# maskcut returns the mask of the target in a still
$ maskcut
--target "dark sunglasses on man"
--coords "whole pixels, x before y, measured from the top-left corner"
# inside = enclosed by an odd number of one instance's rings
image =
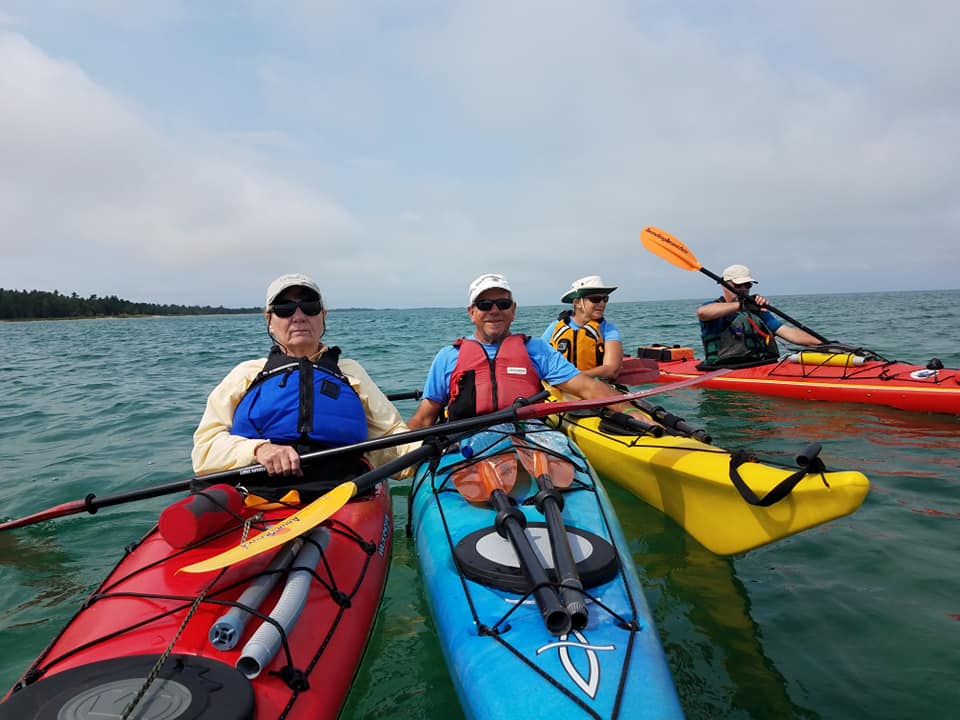
[[[491,310],[495,305],[500,311],[505,311],[511,308],[513,304],[512,299],[506,298],[500,298],[496,299],[484,299],[475,301],[474,305],[481,311],[485,312]]]
[[[610,299],[608,294],[604,294],[602,295],[595,295],[585,296],[585,299],[589,300],[591,303],[598,304],[602,302],[606,302]]]
[[[315,316],[321,313],[323,309],[322,304],[319,300],[292,300],[273,304],[269,307],[272,313],[281,318],[288,318],[293,316],[299,307],[306,316]]]

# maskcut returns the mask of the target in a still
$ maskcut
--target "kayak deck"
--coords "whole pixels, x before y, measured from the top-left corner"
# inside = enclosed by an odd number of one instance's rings
[[[470,503],[456,490],[456,474],[480,458],[510,456],[515,450],[511,425],[476,434],[469,444],[475,456],[465,459],[463,447],[444,455],[436,466],[421,465],[412,483],[411,522],[427,594],[446,662],[467,718],[561,717],[568,718],[682,718],[680,706],[625,538],[605,492],[581,453],[560,433],[534,422],[525,426],[524,442],[548,451],[556,461],[573,464],[574,481],[563,493],[562,513],[584,584],[588,615],[586,627],[557,635],[548,630],[527,583],[512,590],[497,585],[498,580],[480,581],[471,565],[475,560],[462,552],[465,546],[478,556],[476,564],[492,564],[491,578],[499,572],[518,572],[517,556],[508,542],[494,530],[497,513],[484,503]],[[533,538],[541,561],[552,571],[551,545],[543,527],[544,517],[531,502],[538,486],[521,468],[510,494],[527,523],[526,535]]]
[[[597,414],[567,414],[561,416],[561,427],[581,449],[599,474],[616,482],[650,505],[668,515],[706,548],[718,555],[740,554],[794,534],[852,513],[861,505],[869,489],[869,480],[861,472],[788,469],[758,462],[688,437],[669,435],[657,438],[602,423]],[[731,474],[734,467],[738,477],[753,494],[754,501],[766,498],[780,485],[792,482],[797,474],[802,476],[785,497],[768,506],[752,505],[737,488]]]
[[[268,565],[281,550],[266,552],[216,572],[186,573],[178,569],[237,545],[243,537],[244,525],[238,520],[216,535],[180,550],[170,547],[156,527],[131,549],[31,667],[0,707],[0,718],[49,717],[94,703],[101,714],[118,717],[163,655],[170,657],[133,717],[166,717],[171,708],[190,705],[191,717],[229,720],[236,718],[335,718],[358,669],[384,588],[391,549],[391,508],[389,494],[382,484],[373,493],[356,498],[310,534],[302,546],[314,545],[307,568],[296,564],[309,554],[291,555],[287,568],[269,569]],[[302,607],[285,609],[295,616],[272,658],[266,657],[254,678],[237,669],[248,641],[278,603],[288,574],[309,585]],[[214,647],[210,635],[211,627],[234,607],[250,608],[252,613],[240,613],[247,621],[232,649]],[[272,575],[280,578],[256,609],[239,601],[244,590]],[[285,518],[297,509],[276,507],[251,524],[250,536]]]
[[[758,393],[798,399],[863,403],[883,405],[911,411],[960,414],[960,371],[947,368],[932,369],[922,366],[887,360],[866,360],[861,364],[848,366],[814,362],[799,362],[787,357],[771,364],[732,369],[725,375],[703,381],[702,386],[707,388]],[[660,374],[656,381],[671,382],[701,375],[707,371],[697,368],[701,361],[695,358],[674,360],[657,360]],[[629,357],[624,360],[624,368],[630,368],[632,363],[646,364],[650,359]]]

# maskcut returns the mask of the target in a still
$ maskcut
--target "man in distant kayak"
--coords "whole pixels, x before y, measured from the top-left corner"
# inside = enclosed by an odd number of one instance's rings
[[[609,285],[599,275],[591,275],[574,280],[570,289],[560,300],[564,303],[571,303],[572,308],[561,312],[557,320],[547,327],[542,338],[561,353],[583,373],[589,376],[611,380],[618,376],[622,368],[623,348],[621,336],[617,326],[605,317],[609,295],[618,287]]]
[[[806,331],[784,324],[772,313],[765,309],[768,301],[762,296],[748,294],[756,282],[747,266],[736,264],[728,267],[723,271],[722,278],[727,285],[722,285],[722,296],[701,305],[697,311],[705,355],[704,366],[742,366],[767,362],[777,359],[780,353],[776,340],[776,336],[796,345],[806,346],[819,345],[821,341]]]
[[[542,389],[541,380],[581,398],[608,397],[616,392],[611,386],[585,375],[552,347],[541,339],[509,332],[517,310],[510,285],[502,274],[489,273],[476,278],[469,287],[467,312],[475,328],[473,337],[460,339],[440,350],[433,360],[420,404],[407,424],[412,429],[430,426],[436,422],[446,407],[448,419],[454,420],[484,414],[509,406],[518,398],[534,395]],[[631,407],[616,405],[613,409],[625,411]]]

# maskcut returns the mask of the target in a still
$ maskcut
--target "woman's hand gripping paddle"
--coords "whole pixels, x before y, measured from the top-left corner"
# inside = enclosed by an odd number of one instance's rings
[[[571,627],[571,618],[564,609],[525,531],[526,519],[522,512],[512,505],[507,495],[516,483],[517,470],[516,457],[512,454],[500,454],[461,468],[453,472],[451,477],[455,486],[464,498],[473,503],[488,502],[497,512],[495,526],[499,534],[510,541],[516,554],[521,569],[533,589],[532,593],[542,614],[547,630],[554,635],[563,635],[568,633]]]
[[[574,466],[564,459],[556,457],[519,439],[515,439],[514,443],[521,463],[535,481],[539,489],[534,502],[545,517],[554,565],[560,586],[560,596],[565,609],[570,618],[572,629],[579,630],[585,628],[588,621],[588,613],[583,594],[583,587],[569,541],[562,515],[565,500],[557,490],[569,487],[574,481]]]
[[[740,297],[747,295],[725,281],[719,276],[702,266],[694,255],[684,243],[668,232],[652,227],[645,227],[641,233],[641,241],[645,248],[674,265],[682,269],[701,272]],[[763,308],[775,314],[818,339],[823,343],[829,343],[827,339],[786,314],[768,304]]]
[[[197,573],[216,570],[247,559],[283,544],[309,531],[336,513],[354,496],[371,489],[380,481],[439,452],[440,448],[435,443],[426,443],[420,447],[334,488],[284,520],[250,539],[211,558],[183,567],[179,571]]]

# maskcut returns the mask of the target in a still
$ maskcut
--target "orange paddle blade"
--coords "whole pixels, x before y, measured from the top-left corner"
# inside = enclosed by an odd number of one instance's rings
[[[575,472],[574,466],[568,461],[525,443],[521,445],[518,441],[516,448],[521,464],[533,478],[545,476],[549,478],[555,488],[563,489],[569,487],[573,483]]]
[[[702,266],[694,255],[684,243],[668,232],[654,227],[646,227],[641,232],[641,242],[648,250],[680,268],[693,271],[699,271]]]
[[[482,460],[454,471],[451,476],[455,486],[462,496],[470,502],[487,502],[494,491],[501,490],[508,494],[515,485],[517,477],[517,467],[515,455],[503,453]]]

